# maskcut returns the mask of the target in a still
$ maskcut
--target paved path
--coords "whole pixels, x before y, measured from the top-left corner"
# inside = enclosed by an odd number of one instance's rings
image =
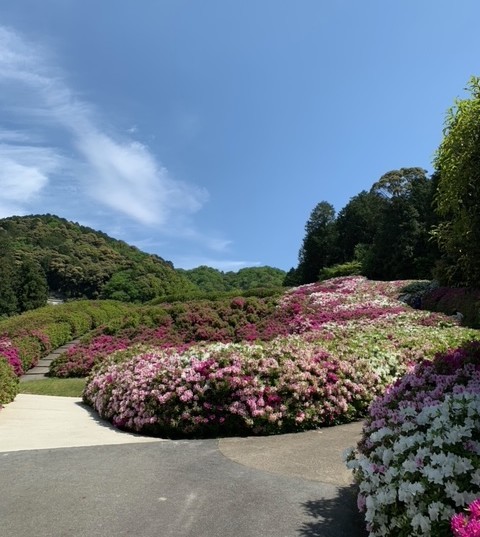
[[[0,412],[0,473],[3,493],[0,497],[0,535],[11,537],[222,537],[230,535],[236,537],[364,537],[362,522],[356,511],[355,490],[341,460],[343,449],[356,443],[362,427],[359,423],[304,433],[264,437],[177,441],[155,439],[119,432],[101,420],[77,399],[27,395],[20,395]]]
[[[48,373],[51,362],[56,358],[65,352],[70,348],[80,342],[80,339],[76,339],[54,350],[50,354],[43,358],[39,360],[38,364],[33,368],[29,370],[20,378],[20,382],[25,382],[31,380],[36,380],[46,378],[46,374]]]

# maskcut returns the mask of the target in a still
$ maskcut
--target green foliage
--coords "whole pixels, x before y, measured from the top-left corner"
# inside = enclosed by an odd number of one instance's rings
[[[480,289],[476,288],[461,288],[435,287],[424,294],[422,298],[422,309],[444,313],[448,315],[453,315],[457,312],[461,313],[463,317],[462,324],[474,328],[480,328]]]
[[[109,301],[76,301],[56,306],[48,306],[10,317],[0,322],[0,335],[4,335],[10,338],[14,346],[18,351],[24,371],[34,367],[38,361],[52,350],[101,325],[112,319],[124,316],[132,309],[132,305]]]
[[[288,271],[283,284],[293,286],[316,281],[319,273],[323,279],[330,271],[320,272],[334,265],[355,261],[361,264],[361,273],[373,279],[388,280],[430,278],[439,256],[437,245],[431,238],[431,233],[438,221],[433,208],[433,200],[438,181],[438,173],[429,178],[423,168],[413,167],[389,171],[373,184],[369,192],[363,191],[352,198],[336,217],[333,207],[325,202],[318,203],[306,224],[306,233],[299,256],[299,266]]]
[[[444,283],[462,286],[480,286],[480,152],[480,77],[471,77],[468,88],[471,98],[456,100],[454,106],[448,111],[445,123],[444,136],[436,155],[435,166],[439,174],[438,190],[436,197],[437,210],[441,220],[434,232],[443,256],[443,263],[439,272]]]
[[[355,257],[355,249],[361,244],[372,244],[376,235],[383,212],[388,201],[377,193],[363,191],[349,200],[346,206],[339,213],[336,222],[336,226],[338,234],[338,242],[341,253],[342,260],[349,261]]]
[[[237,272],[229,272],[225,273],[216,269],[205,266],[201,266],[196,268],[188,270],[179,270],[179,272],[195,285],[198,290],[205,292],[219,293],[229,291],[234,291],[236,292],[259,288],[263,288],[282,287],[285,276],[285,272],[279,269],[267,266],[259,267],[249,267],[241,269]]]
[[[364,261],[364,274],[371,278],[387,280],[426,278],[431,277],[431,269],[437,254],[435,246],[430,240],[433,210],[432,206],[434,182],[426,177],[426,171],[420,168],[402,168],[384,174],[372,187],[371,194],[383,197],[385,202],[377,223],[377,230]]]
[[[16,280],[14,260],[11,250],[0,229],[0,250],[2,253],[0,257],[0,317],[12,315],[16,313],[18,309],[18,303],[16,293]]]
[[[284,279],[283,281],[283,285],[287,287],[292,287],[297,286],[301,284],[301,280],[299,272],[297,268],[292,267],[286,274]]]
[[[358,261],[350,261],[340,264],[334,265],[330,267],[326,267],[321,270],[319,276],[320,281],[333,278],[354,275],[360,275],[362,270],[362,264]]]
[[[0,357],[0,406],[9,403],[13,401],[18,392],[19,380],[16,376],[12,368],[4,357]]]
[[[267,266],[261,267],[249,267],[241,269],[237,272],[226,272],[225,277],[230,289],[239,289],[243,291],[253,289],[262,288],[281,287],[285,276],[285,271],[275,268]]]
[[[262,298],[280,296],[284,291],[283,287],[268,287],[264,288],[254,288],[242,291],[235,290],[231,291],[205,292],[198,291],[194,292],[177,294],[172,294],[156,298],[147,304],[152,305],[167,304],[177,302],[189,302],[193,300],[200,300],[217,301],[229,298],[233,298],[238,296],[247,297],[255,297]]]
[[[202,265],[196,268],[188,270],[178,270],[182,274],[200,290],[204,292],[217,292],[226,291],[227,289],[224,273],[214,268]]]
[[[419,281],[415,281],[408,284],[401,288],[400,291],[401,294],[424,294],[431,291],[439,285],[435,282],[427,280],[421,280]]]
[[[18,351],[22,364],[23,370],[27,371],[36,365],[38,361],[42,356],[48,354],[43,351],[43,346],[40,340],[33,335],[24,332],[17,335],[11,335],[12,344]]]
[[[33,259],[25,258],[21,263],[18,272],[17,295],[19,312],[22,312],[38,308],[46,305],[48,294],[48,287],[45,274],[39,263]]]

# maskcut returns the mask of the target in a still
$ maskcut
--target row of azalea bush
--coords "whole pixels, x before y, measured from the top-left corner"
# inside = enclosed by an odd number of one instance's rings
[[[453,535],[464,537],[480,536],[480,452],[480,342],[472,341],[452,350],[436,354],[433,360],[423,360],[414,366],[371,404],[365,423],[361,443],[347,457],[347,465],[352,468],[359,487],[358,506],[364,514],[370,536],[428,536],[439,537]],[[470,504],[470,511],[463,511]]]
[[[95,364],[101,361],[112,352],[137,344],[169,348],[176,348],[201,342],[240,342],[269,341],[275,338],[301,334],[313,334],[316,338],[319,332],[324,332],[327,339],[331,333],[339,328],[365,321],[378,327],[384,319],[389,326],[392,319],[424,328],[453,326],[453,322],[443,315],[424,312],[416,312],[395,298],[405,282],[370,282],[361,277],[332,279],[326,282],[294,288],[279,298],[236,297],[214,302],[202,301],[140,308],[92,333],[79,344],[54,361],[51,366],[50,375],[59,377],[86,376]],[[420,333],[418,340],[422,341],[423,337]]]
[[[5,404],[13,400],[18,391],[18,378],[37,364],[39,360],[53,350],[97,327],[106,323],[112,319],[123,316],[131,310],[131,306],[112,301],[77,301],[57,306],[50,306],[27,312],[21,315],[0,321],[0,405]]]

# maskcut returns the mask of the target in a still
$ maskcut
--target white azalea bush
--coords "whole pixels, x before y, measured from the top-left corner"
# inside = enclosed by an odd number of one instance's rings
[[[370,537],[451,536],[450,521],[451,517],[480,496],[480,343],[471,342],[457,349],[437,355],[433,361],[425,361],[416,366],[372,403],[358,449],[347,454],[347,465],[352,468],[359,486],[358,507],[364,513]]]

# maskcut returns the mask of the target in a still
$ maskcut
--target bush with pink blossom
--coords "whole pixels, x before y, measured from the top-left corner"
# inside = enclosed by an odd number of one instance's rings
[[[451,520],[451,529],[454,537],[480,537],[480,498],[475,500],[466,508],[465,513],[458,513],[454,515]]]
[[[0,337],[0,357],[2,357],[9,363],[13,370],[16,376],[21,376],[24,372],[21,360],[17,349],[9,338],[5,336]]]
[[[124,360],[115,355],[101,364],[88,379],[83,399],[117,427],[143,433],[164,436],[206,436],[252,434],[272,434],[302,430],[348,422],[363,415],[371,399],[382,387],[378,377],[371,369],[366,361],[343,359],[333,356],[317,345],[291,338],[262,344],[214,344],[192,347],[179,354],[174,349],[143,351]]]
[[[444,333],[460,333],[455,322],[443,315],[413,310],[394,298],[406,282],[371,282],[362,277],[347,277],[293,288],[278,300],[240,297],[217,301],[201,301],[143,308],[115,321],[52,363],[50,374],[56,376],[86,376],[93,365],[105,357],[106,353],[98,352],[96,356],[92,356],[92,349],[106,336],[111,337],[110,344],[113,351],[118,339],[118,348],[122,348],[126,339],[133,345],[140,343],[163,348],[194,344],[200,341],[221,342],[268,341],[278,337],[302,334],[311,339],[323,340],[323,335],[354,326],[356,330],[370,333],[381,331],[394,333],[397,325],[408,325],[410,330],[416,332],[417,354],[422,356],[423,349],[433,340],[433,348],[436,352],[444,347],[437,347],[438,334],[430,334],[429,329]],[[412,357],[413,353],[401,352],[401,361],[408,356]],[[400,338],[394,337],[395,342],[404,347]],[[342,343],[344,337],[335,339]]]

